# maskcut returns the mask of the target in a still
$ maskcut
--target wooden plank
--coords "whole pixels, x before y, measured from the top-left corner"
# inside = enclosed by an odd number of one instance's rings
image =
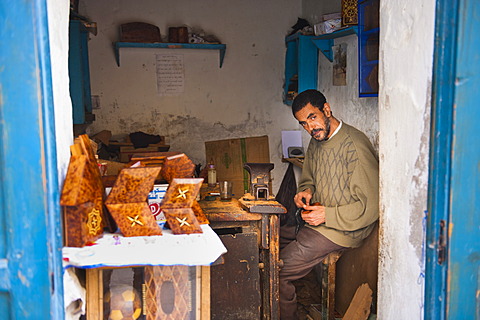
[[[311,317],[308,319],[317,320],[323,320],[322,318],[322,314],[321,310],[322,306],[319,304],[314,304],[309,306],[309,315],[307,316]]]
[[[114,161],[106,160],[103,159],[99,160],[101,163],[105,163],[107,168],[105,176],[117,176],[122,169],[126,167],[126,165],[127,164]]]
[[[284,207],[272,197],[267,200],[254,200],[254,197],[249,194],[247,194],[239,200],[240,205],[249,212],[254,213],[278,214],[282,214],[287,212],[286,208]]]
[[[263,319],[279,320],[279,268],[278,264],[279,258],[279,220],[277,215],[264,215],[268,221],[268,229],[261,231],[267,233],[267,238],[269,243],[268,248],[261,250],[260,257],[264,267],[261,271],[262,276],[261,280],[263,285],[262,286]]]
[[[99,320],[103,319],[103,271],[100,269],[87,269],[86,272],[86,316],[88,320]]]
[[[261,219],[261,214],[253,214],[248,212],[242,208],[238,200],[232,198],[231,201],[222,201],[218,200],[210,201],[203,200],[199,201],[200,206],[205,214],[210,221],[253,221]]]
[[[338,252],[331,252],[325,259],[322,264],[322,281],[321,288],[322,292],[321,296],[322,302],[322,313],[324,318],[330,320],[335,320],[335,296],[336,274],[336,263],[342,254]]]
[[[372,291],[367,283],[363,283],[356,291],[351,303],[344,316],[342,320],[367,320],[369,316],[370,312],[370,308],[372,301]]]
[[[200,306],[201,304],[200,319],[203,320],[210,320],[211,316],[210,307],[210,294],[211,296],[210,284],[211,276],[210,278],[211,266],[201,266],[201,287]]]
[[[328,260],[330,260],[328,263],[328,283],[327,300],[327,304],[328,320],[335,320],[335,296],[336,274],[336,260],[332,261],[329,254]]]
[[[376,311],[376,305],[378,274],[378,222],[374,229],[369,236],[365,239],[360,247],[349,249],[343,252],[341,258],[337,263],[336,275],[337,281],[335,291],[335,310],[341,314],[345,314],[358,287],[362,284],[366,282],[373,291],[373,301],[372,312]]]

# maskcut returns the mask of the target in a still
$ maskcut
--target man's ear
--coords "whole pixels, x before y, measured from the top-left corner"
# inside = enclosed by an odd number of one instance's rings
[[[324,103],[324,105],[323,112],[326,117],[331,117],[332,115],[331,108],[330,110],[330,105],[328,103]]]

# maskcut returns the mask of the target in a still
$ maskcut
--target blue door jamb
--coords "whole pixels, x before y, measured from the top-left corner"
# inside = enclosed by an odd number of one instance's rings
[[[64,319],[64,299],[62,254],[63,242],[63,227],[60,205],[60,190],[58,173],[54,108],[52,82],[52,70],[49,41],[48,18],[46,4],[47,0],[35,0],[36,16],[35,22],[38,26],[37,41],[39,48],[39,63],[41,72],[40,77],[43,95],[42,107],[43,111],[43,136],[45,160],[46,194],[47,240],[49,253],[49,275],[51,278],[51,297],[50,308],[52,319]]]
[[[480,110],[478,106],[480,82],[479,68],[480,64],[480,37],[478,33],[480,29],[480,5],[477,0],[463,0],[459,1],[437,0],[435,41],[432,95],[432,113],[428,211],[425,301],[425,319],[471,319],[480,317],[480,299],[478,295],[480,274],[479,261],[479,253],[480,199],[478,195],[480,190],[480,144],[478,138],[478,124],[480,120]],[[445,259],[441,264],[438,260],[442,246],[442,241],[446,248]]]
[[[61,226],[55,137],[54,114],[46,0],[34,0],[32,1],[0,1],[0,80],[0,179],[2,195],[0,201],[3,221],[0,225],[0,247],[4,256],[0,256],[0,267],[3,267],[0,288],[0,308],[8,308],[8,310],[0,310],[1,315],[17,319],[28,319],[43,320],[64,318],[63,306],[62,255]]]
[[[426,250],[425,319],[445,320],[446,279],[447,261],[439,262],[439,257],[442,253],[439,236],[441,232],[447,232],[446,227],[449,221],[450,172],[451,162],[453,112],[456,51],[458,6],[457,1],[443,0],[436,0],[436,12],[432,93],[431,128],[430,139],[431,143],[430,152],[427,229]],[[441,226],[443,220],[445,226]]]
[[[480,94],[480,34],[480,2],[476,0],[460,0],[458,10],[457,47],[455,86],[455,107],[453,128],[451,178],[449,239],[447,281],[448,285],[447,298],[447,319],[480,319],[480,239],[479,235],[480,229],[480,140],[478,136],[478,125],[480,121],[480,110],[479,106]]]

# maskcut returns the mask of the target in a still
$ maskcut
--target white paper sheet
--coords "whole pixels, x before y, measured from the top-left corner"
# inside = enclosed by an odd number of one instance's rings
[[[178,95],[184,92],[184,59],[183,55],[175,54],[177,55],[169,54],[156,54],[157,93],[162,96],[167,96]]]
[[[288,147],[301,147],[303,146],[302,141],[302,132],[298,130],[294,130],[296,131],[282,131],[282,146],[283,156],[284,158],[288,158]]]

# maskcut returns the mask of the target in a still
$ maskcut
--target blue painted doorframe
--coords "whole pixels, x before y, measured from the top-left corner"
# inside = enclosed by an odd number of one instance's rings
[[[0,181],[0,319],[63,319],[63,294],[61,252],[61,225],[59,205],[59,192],[56,157],[50,57],[47,21],[46,0],[33,0],[29,1],[0,1]]]
[[[425,319],[480,319],[479,275],[480,271],[480,142],[477,129],[480,122],[480,33],[480,2],[476,0],[437,0],[433,86],[432,97],[432,121],[430,163],[427,245],[425,308]]]

